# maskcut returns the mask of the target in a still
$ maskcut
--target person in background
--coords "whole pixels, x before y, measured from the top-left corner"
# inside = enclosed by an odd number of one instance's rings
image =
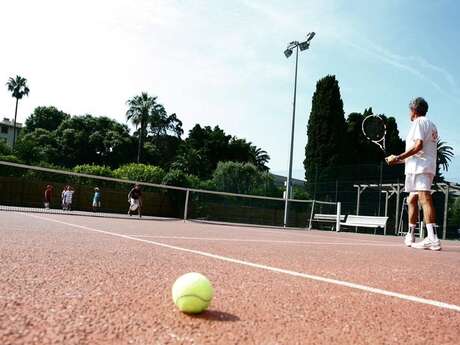
[[[70,211],[72,210],[72,203],[74,191],[72,187],[71,186],[67,186],[66,190],[65,190],[63,198],[64,200],[64,209]]]
[[[64,186],[64,187],[61,193],[61,206],[64,211],[65,209],[64,195],[68,187],[68,185]]]
[[[139,184],[135,184],[135,185],[130,191],[128,195],[128,201],[130,205],[128,210],[128,214],[131,216],[133,212],[138,211],[139,218],[140,216],[141,218],[142,200],[142,193],[141,188]]]
[[[96,212],[100,209],[101,205],[101,193],[99,188],[97,187],[95,187],[94,190],[93,202],[92,203],[93,211]]]
[[[49,209],[52,197],[53,188],[51,185],[47,185],[44,192],[44,205],[45,209]]]

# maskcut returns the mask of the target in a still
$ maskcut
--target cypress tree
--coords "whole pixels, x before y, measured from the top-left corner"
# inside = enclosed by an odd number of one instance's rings
[[[308,141],[305,150],[305,158],[304,162],[305,172],[305,177],[308,182],[313,182],[318,171],[321,178],[333,178],[336,174],[335,168],[343,162],[343,141],[345,129],[345,122],[343,104],[338,83],[335,76],[329,75],[317,81],[316,90],[312,99],[312,106],[307,129]]]

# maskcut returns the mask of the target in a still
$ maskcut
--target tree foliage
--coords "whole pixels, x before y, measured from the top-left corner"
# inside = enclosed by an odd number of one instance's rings
[[[201,127],[198,123],[189,132],[189,134],[179,149],[177,157],[173,167],[179,169],[184,169],[188,173],[196,175],[203,179],[209,179],[216,168],[219,162],[229,161],[254,164],[260,170],[267,170],[266,164],[269,159],[268,153],[258,148],[245,140],[227,134],[218,125],[213,128],[209,126]]]
[[[131,180],[135,181],[152,183],[161,184],[166,172],[161,168],[156,166],[143,164],[139,163],[129,163],[118,168],[113,171],[113,176],[118,178]]]
[[[454,156],[453,148],[450,146],[445,142],[440,139],[438,139],[437,144],[437,157],[436,174],[437,180],[443,180],[443,175],[442,177],[441,169],[441,167],[443,171],[448,171],[450,162]]]
[[[15,148],[15,152],[18,158],[29,164],[43,163],[44,162],[54,164],[59,161],[59,156],[61,153],[59,149],[55,134],[54,133],[42,128],[37,128],[32,131],[20,136]]]
[[[32,114],[27,118],[25,122],[25,126],[23,130],[26,133],[30,133],[37,129],[43,129],[47,130],[51,132],[56,130],[60,125],[64,121],[70,119],[70,115],[67,114],[59,110],[53,106],[40,106],[35,108]]]
[[[172,169],[163,177],[162,184],[174,186],[193,188],[201,188],[201,182],[199,178],[193,175],[187,174],[181,170],[177,169]]]
[[[88,164],[84,164],[82,165],[78,165],[73,168],[73,172],[92,175],[101,176],[112,177],[113,173],[110,167],[102,165]]]
[[[335,77],[328,75],[317,82],[312,102],[312,106],[307,129],[308,141],[305,150],[305,156],[304,165],[306,173],[305,176],[307,180],[312,180],[316,173],[316,169],[323,171],[333,171],[335,167],[343,162],[343,153],[342,146],[344,138],[343,134],[345,127],[343,104],[340,93],[338,82]]]
[[[10,78],[6,84],[8,89],[12,93],[12,97],[16,98],[15,114],[14,118],[13,137],[13,148],[16,143],[16,122],[17,118],[18,104],[19,100],[23,98],[24,96],[28,96],[30,90],[27,84],[27,79],[18,75],[14,78]]]
[[[244,194],[263,194],[268,195],[273,193],[276,189],[274,186],[273,181],[270,175],[259,170],[256,166],[251,163],[245,163],[228,161],[226,162],[219,162],[217,167],[213,173],[212,180],[216,187],[220,191]]]

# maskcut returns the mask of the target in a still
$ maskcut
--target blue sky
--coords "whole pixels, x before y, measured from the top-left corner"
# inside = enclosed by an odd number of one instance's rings
[[[246,138],[269,152],[272,158],[270,165],[273,172],[283,173],[287,171],[294,67],[294,58],[286,59],[283,54],[286,44],[293,40],[302,40],[310,30],[317,33],[309,50],[300,56],[294,165],[295,176],[303,177],[303,160],[306,141],[306,127],[316,80],[328,74],[335,74],[339,81],[346,114],[372,106],[375,112],[396,117],[403,137],[409,126],[407,104],[412,97],[424,96],[430,104],[429,116],[437,125],[442,139],[454,147],[456,156],[447,177],[460,182],[460,90],[460,48],[457,43],[460,29],[456,16],[460,11],[460,4],[454,0],[360,1],[325,0],[321,1],[279,1],[245,0],[227,1],[83,0],[70,2],[55,0],[25,0],[18,2],[1,2],[0,7],[0,25],[2,52],[0,56],[0,81],[20,73],[30,81],[31,95],[20,103],[19,118],[22,122],[37,105],[53,105],[72,114],[92,113],[125,121],[126,99],[144,90],[158,96],[169,112],[178,114],[188,131],[196,122],[205,125],[219,125],[229,133]],[[0,117],[12,117],[14,102],[5,89],[0,92]]]

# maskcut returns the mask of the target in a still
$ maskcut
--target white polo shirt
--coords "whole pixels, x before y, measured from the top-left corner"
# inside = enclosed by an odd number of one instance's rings
[[[423,147],[421,151],[405,160],[405,174],[436,174],[437,148],[438,133],[435,125],[428,119],[424,115],[413,120],[412,124],[406,139],[406,151],[414,145],[416,140],[423,140]]]

